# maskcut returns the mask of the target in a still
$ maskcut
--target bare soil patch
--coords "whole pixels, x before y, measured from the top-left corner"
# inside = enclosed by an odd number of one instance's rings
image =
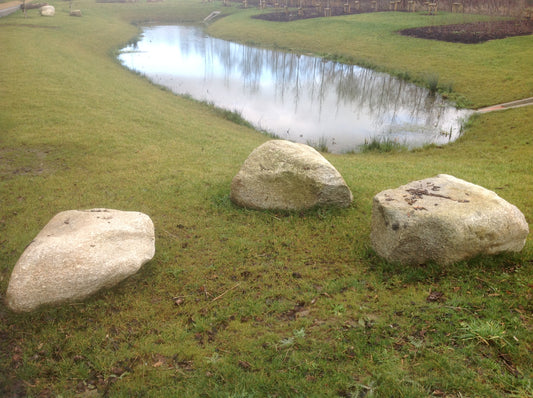
[[[420,38],[458,43],[472,44],[485,42],[489,40],[499,39],[516,36],[529,35],[533,33],[533,21],[525,19],[519,19],[515,20],[505,20],[437,26],[429,26],[407,29],[400,31],[402,35]],[[277,22],[287,22],[311,18],[324,17],[324,11],[317,8],[307,8],[300,10],[292,9],[257,15],[254,18]],[[342,7],[331,7],[331,16],[348,15]],[[353,11],[349,14],[356,14],[367,11]]]
[[[512,20],[508,21],[493,21],[451,25],[435,26],[428,26],[403,30],[399,32],[400,34],[413,37],[436,40],[458,43],[473,44],[485,42],[489,40],[499,39],[516,36],[529,35],[533,33],[533,22],[526,20]]]

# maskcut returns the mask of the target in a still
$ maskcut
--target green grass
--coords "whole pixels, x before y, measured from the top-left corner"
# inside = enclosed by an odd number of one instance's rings
[[[324,54],[336,52],[408,76],[439,76],[439,82],[454,81],[454,91],[477,106],[531,96],[531,77],[526,67],[531,59],[532,37],[513,38],[472,47],[396,37],[394,30],[427,22],[426,17],[385,13],[280,24],[248,19],[249,11],[186,0],[159,3],[106,4],[89,1],[74,2],[85,16],[70,19],[67,2],[55,2],[56,17],[41,19],[33,9],[25,20],[20,12],[0,20],[0,293],[4,295],[12,268],[26,246],[53,215],[63,210],[103,207],[146,212],[156,225],[156,255],[138,274],[84,302],[43,309],[30,314],[13,314],[0,303],[0,396],[74,396],[78,393],[117,397],[147,396],[190,397],[338,396],[419,397],[445,394],[449,397],[527,397],[533,395],[532,316],[533,247],[530,238],[521,254],[478,258],[443,268],[435,265],[395,267],[379,259],[370,248],[369,235],[372,197],[379,191],[444,172],[489,188],[520,208],[530,224],[533,216],[533,158],[531,130],[533,106],[477,116],[470,122],[463,137],[451,145],[396,152],[325,156],[341,173],[354,193],[355,203],[348,209],[317,209],[301,213],[247,211],[234,207],[229,200],[229,184],[250,152],[268,138],[208,105],[174,95],[123,69],[114,58],[115,51],[139,33],[133,22],[159,20],[166,23],[199,21],[218,7],[230,15],[210,25],[211,32],[236,39]],[[441,301],[426,301],[431,291],[444,293]]]

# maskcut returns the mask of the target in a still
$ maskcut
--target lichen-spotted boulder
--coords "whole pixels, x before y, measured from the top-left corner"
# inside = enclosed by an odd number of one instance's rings
[[[251,209],[302,210],[318,206],[331,206],[348,207],[353,199],[352,194],[341,175],[323,156],[310,146],[282,140],[271,140],[256,148],[247,158],[238,174],[233,178],[231,186],[231,200],[237,205]]]
[[[501,198],[494,192],[449,175],[442,174],[435,177],[413,182],[395,189],[385,190],[376,195],[373,200],[371,238],[372,246],[379,255],[390,262],[406,264],[420,264],[431,262],[442,264],[449,264],[483,254],[495,254],[503,252],[518,252],[524,247],[529,228],[524,216],[518,208]]]
[[[7,305],[13,310],[19,312],[31,311],[44,304],[59,304],[66,301],[81,300],[104,288],[111,287],[136,272],[154,256],[155,250],[154,226],[147,214],[107,209],[93,209],[84,211],[74,210],[62,212],[52,218],[25,250],[12,271],[6,295]]]

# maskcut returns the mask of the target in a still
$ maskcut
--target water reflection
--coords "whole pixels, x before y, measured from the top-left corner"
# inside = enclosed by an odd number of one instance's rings
[[[356,149],[360,145],[375,138],[392,140],[413,147],[429,143],[445,143],[458,137],[462,121],[472,112],[465,110],[457,110],[447,104],[438,96],[431,95],[428,91],[385,74],[362,68],[323,60],[319,58],[272,50],[255,48],[208,37],[201,28],[192,26],[159,26],[146,28],[140,41],[124,49],[118,57],[124,65],[145,75],[154,82],[167,87],[177,94],[189,94],[196,99],[208,101],[220,107],[238,112],[258,128],[275,134],[282,138],[314,145],[326,144],[331,152],[344,152]]]

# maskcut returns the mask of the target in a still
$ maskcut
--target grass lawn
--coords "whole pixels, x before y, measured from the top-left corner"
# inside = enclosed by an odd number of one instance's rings
[[[208,27],[211,34],[241,41],[320,54],[373,66],[420,82],[437,75],[442,88],[453,86],[452,97],[477,107],[533,96],[533,36],[504,39],[479,45],[448,44],[396,36],[396,30],[429,22],[426,16],[385,13],[312,20],[283,24],[249,19],[253,11],[190,0],[170,0],[160,3],[99,3],[77,0],[72,7],[83,11],[83,18],[68,17],[69,2],[55,1],[56,17],[39,17],[37,10],[29,10],[26,20],[20,11],[0,20],[0,297],[5,294],[12,268],[26,246],[54,214],[64,210],[104,207],[145,212],[156,226],[156,255],[138,274],[84,302],[42,309],[30,314],[14,314],[0,303],[0,396],[305,397],[339,396],[346,397],[531,397],[533,393],[533,245],[530,237],[522,253],[478,258],[443,268],[435,265],[399,267],[382,262],[371,250],[369,239],[372,197],[382,190],[445,172],[495,191],[520,209],[531,226],[533,215],[533,106],[480,115],[472,119],[464,136],[453,144],[407,152],[324,155],[341,173],[356,197],[349,209],[317,209],[303,213],[258,212],[235,208],[229,200],[229,184],[250,152],[269,137],[226,119],[222,111],[171,93],[124,69],[114,58],[118,49],[138,34],[137,24],[159,21],[164,23],[199,22],[214,9],[229,14]],[[444,23],[467,17],[442,14],[428,23]],[[440,301],[427,300],[434,290],[444,294]]]

